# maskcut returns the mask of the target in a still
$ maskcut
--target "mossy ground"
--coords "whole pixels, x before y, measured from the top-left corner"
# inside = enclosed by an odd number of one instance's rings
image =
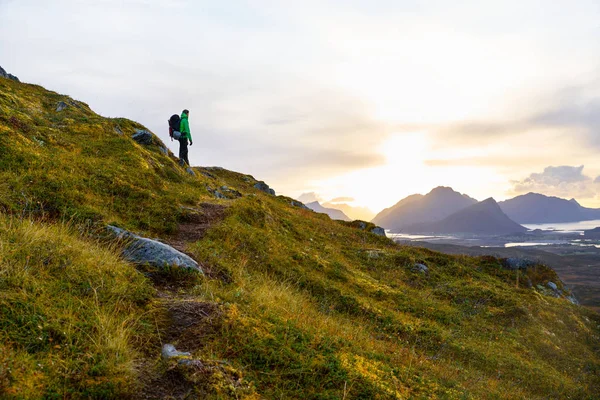
[[[555,273],[542,265],[521,274],[503,269],[496,259],[449,256],[422,249],[399,246],[354,224],[334,222],[327,217],[292,205],[289,198],[270,196],[253,188],[255,178],[225,170],[196,168],[193,177],[178,166],[173,156],[162,153],[160,140],[145,146],[133,142],[131,134],[142,126],[124,119],[107,119],[94,114],[86,105],[36,86],[0,79],[0,244],[0,304],[3,314],[0,323],[0,393],[6,397],[44,397],[124,397],[141,384],[168,385],[185,387],[184,395],[223,398],[385,399],[389,398],[594,399],[600,391],[600,317],[592,312],[536,291],[535,284],[557,279]],[[137,269],[119,260],[117,248],[94,239],[93,233],[107,223],[177,243],[211,272],[204,278],[171,271],[158,277],[155,271]],[[177,373],[159,361],[160,343],[167,339],[202,362],[204,367]],[[191,213],[202,214],[205,203],[222,205],[224,211],[186,244],[177,234]],[[242,198],[215,199],[210,192],[225,185],[242,193]],[[179,326],[172,315],[192,307],[199,317]],[[427,264],[428,274],[412,268],[416,262]],[[55,112],[58,100],[71,105],[64,111]]]

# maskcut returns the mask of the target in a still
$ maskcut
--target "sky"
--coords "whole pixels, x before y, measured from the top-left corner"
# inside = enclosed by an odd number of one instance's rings
[[[178,143],[169,141],[167,118],[185,108],[190,110],[190,126],[194,142],[189,157],[193,165],[218,166],[250,174],[265,181],[279,193],[294,197],[313,191],[324,201],[342,197],[352,204],[378,211],[413,193],[428,193],[434,186],[449,186],[480,200],[490,197],[501,200],[532,191],[567,198],[576,197],[582,205],[600,207],[600,2],[596,0],[409,1],[375,0],[251,0],[207,1],[199,0],[0,0],[0,66],[24,80],[87,102],[99,115],[135,119],[155,133],[177,154]]]

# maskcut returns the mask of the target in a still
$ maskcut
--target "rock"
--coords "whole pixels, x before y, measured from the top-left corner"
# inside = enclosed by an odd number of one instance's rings
[[[168,155],[168,149],[165,147],[160,146],[159,149],[164,155]]]
[[[69,99],[68,101],[70,105],[71,105],[77,108],[82,109],[84,108],[76,101],[72,99]]]
[[[225,193],[228,198],[237,198],[242,197],[242,194],[238,191],[234,189],[230,188],[227,187],[227,186],[223,186],[220,188],[223,193]]]
[[[115,132],[120,135],[123,135],[123,133],[119,126],[115,126],[114,129]]]
[[[242,194],[238,191],[234,189],[228,188],[227,186],[223,186],[219,189],[215,189],[208,187],[207,186],[207,191],[213,195],[215,197],[221,199],[233,199],[237,198],[242,197]]]
[[[555,291],[558,291],[558,289],[557,285],[553,282],[552,283],[551,281],[547,283],[547,286],[551,289]]]
[[[536,265],[536,262],[528,259],[518,258],[509,258],[505,259],[502,259],[501,262],[503,266],[504,267],[511,270],[526,269],[535,265]]]
[[[21,81],[15,76],[6,72],[1,66],[0,69],[0,77],[7,78],[5,79],[9,79],[19,82]]]
[[[200,173],[204,176],[211,179],[216,179],[216,177],[212,174],[206,171],[202,170],[200,170]]]
[[[194,170],[190,167],[189,166],[186,168],[186,172],[192,176],[195,176],[195,174]]]
[[[367,257],[370,259],[379,259],[384,253],[383,251],[379,250],[368,250],[367,253]]]
[[[68,106],[65,102],[61,101],[57,104],[57,106],[56,111],[58,112],[62,111],[68,107]]]
[[[153,139],[153,135],[149,132],[145,130],[141,130],[139,129],[132,135],[132,139],[139,143],[140,144],[148,145],[152,144]]]
[[[215,197],[219,199],[227,199],[227,196],[226,196],[220,192],[220,191],[216,189],[212,189],[208,188],[207,190]]]
[[[192,353],[188,352],[182,352],[177,350],[174,345],[168,343],[163,345],[161,353],[163,359],[167,360],[168,359],[180,357],[190,357]]]
[[[307,209],[305,210],[310,210],[310,208],[306,206],[306,205],[299,201],[295,200],[292,199],[290,203],[291,203],[292,206]]]
[[[377,226],[371,230],[371,233],[373,233],[380,236],[386,237],[386,234],[384,229],[380,227]]]
[[[366,229],[367,224],[365,222],[361,221],[359,221],[359,229],[362,230]]]
[[[264,192],[271,195],[275,195],[276,194],[274,190],[269,187],[264,181],[258,181],[253,187]]]
[[[566,299],[572,303],[572,304],[576,305],[580,305],[579,301],[578,301],[574,295],[569,295],[571,296],[566,296]]]
[[[419,263],[415,263],[412,269],[412,270],[416,272],[424,273],[424,274],[428,273],[428,268],[426,265]]]
[[[168,266],[175,266],[181,268],[194,270],[203,273],[198,263],[190,257],[168,245],[155,240],[141,237],[122,229],[109,225],[106,228],[118,238],[127,239],[128,243],[123,251],[124,258],[132,263],[145,265],[146,264],[161,268]]]

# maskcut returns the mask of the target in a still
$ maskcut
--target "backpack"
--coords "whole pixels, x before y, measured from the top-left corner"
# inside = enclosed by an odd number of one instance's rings
[[[180,131],[180,119],[179,115],[175,114],[173,115],[172,115],[168,121],[169,125],[169,134],[172,139],[180,140],[179,139],[181,135]]]

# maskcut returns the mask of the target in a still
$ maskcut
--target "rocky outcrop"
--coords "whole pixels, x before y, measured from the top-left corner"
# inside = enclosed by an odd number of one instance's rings
[[[16,76],[6,72],[1,66],[0,69],[0,77],[13,80],[19,82],[21,81],[16,77]]]
[[[61,101],[59,102],[58,102],[56,110],[58,112],[65,110],[68,106],[65,102]]]
[[[166,244],[150,239],[141,237],[122,229],[110,225],[106,228],[115,236],[126,241],[126,245],[122,253],[125,259],[133,263],[143,265],[149,264],[149,265],[160,268],[169,267],[176,267],[194,270],[203,273],[202,269],[197,262],[187,255]]]
[[[274,196],[276,195],[275,191],[268,186],[264,181],[259,181],[254,185],[254,189],[255,188],[262,191],[266,193]]]
[[[419,273],[427,274],[429,271],[427,266],[423,264],[419,263],[415,263],[412,269],[412,270],[416,272],[421,272]]]
[[[137,143],[145,145],[151,145],[153,141],[153,134],[145,130],[138,129],[132,136],[132,139],[136,141]]]
[[[302,208],[308,210],[312,210],[308,207],[303,203],[299,201],[292,199],[291,198],[290,203],[292,206]]]
[[[386,235],[385,230],[381,227],[378,226],[372,229],[371,228],[371,233],[373,233],[377,235],[386,237]]]
[[[186,357],[186,358],[191,356],[191,352],[182,352],[177,350],[174,345],[168,343],[163,345],[161,353],[163,359],[167,360],[168,359],[182,357]]]
[[[215,197],[221,199],[233,199],[237,198],[242,197],[242,194],[238,191],[234,189],[230,188],[226,186],[222,186],[218,189],[214,189],[209,187],[207,187],[207,191],[210,193]]]

